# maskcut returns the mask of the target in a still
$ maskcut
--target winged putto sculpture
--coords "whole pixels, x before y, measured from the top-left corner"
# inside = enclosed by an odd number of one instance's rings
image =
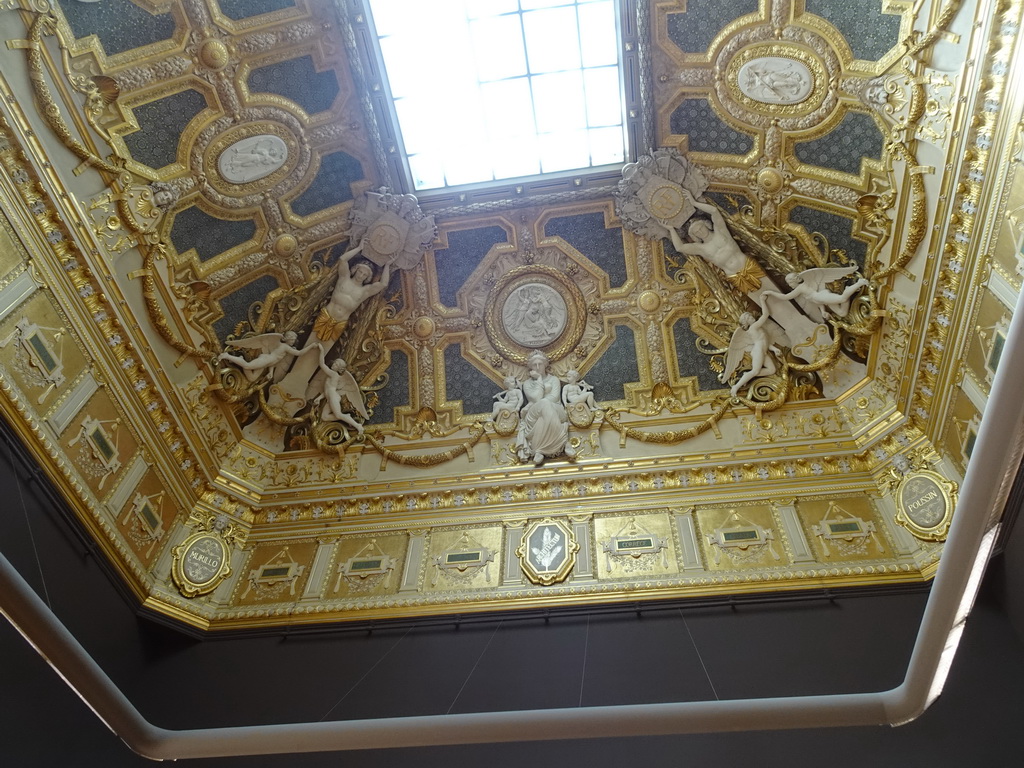
[[[772,330],[772,326],[766,326],[771,314],[763,312],[756,321],[751,313],[745,312],[740,316],[739,325],[732,335],[726,355],[725,369],[718,379],[723,383],[727,383],[732,375],[741,365],[745,355],[749,356],[749,369],[731,386],[731,395],[736,396],[741,388],[757,377],[774,375],[778,369],[772,355],[783,356],[781,348],[786,342],[784,335]]]
[[[276,368],[290,356],[297,358],[306,354],[311,348],[296,349],[297,334],[291,331],[284,333],[269,333],[227,341],[228,345],[241,349],[257,351],[257,356],[250,360],[244,357],[221,352],[217,360],[230,362],[241,368],[249,381],[253,381],[260,377],[267,370],[275,380],[284,375],[284,371],[278,372]]]
[[[357,430],[361,434],[364,430],[363,426],[342,409],[342,397],[344,396],[364,422],[371,417],[367,411],[361,389],[352,374],[347,369],[347,364],[344,359],[338,358],[328,367],[321,356],[319,367],[325,375],[321,396],[324,401],[321,417],[322,421],[341,421]]]
[[[829,284],[851,275],[857,271],[856,265],[847,267],[819,268],[808,269],[798,273],[796,272],[787,273],[785,280],[792,290],[785,294],[775,291],[768,291],[764,295],[777,297],[781,300],[795,300],[807,315],[818,322],[824,322],[826,318],[825,309],[830,310],[834,315],[842,317],[848,313],[851,297],[862,287],[868,285],[868,280],[862,277],[845,287],[841,293],[836,293],[828,289]]]

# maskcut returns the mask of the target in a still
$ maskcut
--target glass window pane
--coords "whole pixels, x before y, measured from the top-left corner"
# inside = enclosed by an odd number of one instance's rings
[[[531,135],[517,137],[500,147],[492,156],[496,180],[525,176],[538,175],[541,171],[536,136]]]
[[[610,0],[584,5],[578,9],[579,19],[579,37],[582,47],[582,61],[584,67],[611,65],[618,65],[618,44],[614,3]]]
[[[371,0],[371,7],[374,24],[378,36],[383,37],[406,29],[406,21],[410,14],[416,14],[419,6],[419,12],[422,13],[424,4],[415,0]]]
[[[521,0],[521,6],[523,11],[558,6],[571,5],[573,4],[573,0]]]
[[[399,36],[394,36],[379,40],[387,71],[388,80],[393,98],[399,98],[422,91],[425,87],[429,87],[429,78],[424,69],[411,68],[403,65],[404,52],[408,47]]]
[[[590,144],[591,164],[595,166],[620,163],[625,160],[624,135],[621,127],[592,129],[589,132]]]
[[[471,27],[480,82],[526,75],[526,61],[519,15],[509,15],[485,19],[472,22]]]
[[[427,189],[445,187],[445,181],[443,164],[436,154],[410,155],[409,162],[414,186],[418,189]]]
[[[580,67],[579,42],[575,6],[570,6],[522,14],[530,71],[534,73],[560,71]]]
[[[538,132],[543,133],[584,128],[586,124],[585,106],[583,97],[581,71],[568,72],[531,77],[532,83]]]
[[[543,173],[587,167],[589,163],[589,151],[588,140],[586,131],[565,131],[551,134],[545,134],[538,137],[542,169]]]
[[[471,19],[485,18],[507,13],[516,13],[519,9],[517,0],[469,0],[466,4],[466,14]],[[431,4],[420,0],[415,0],[425,6],[429,6]]]
[[[482,137],[486,135],[486,126],[482,98],[478,89],[459,94],[451,103],[440,109],[435,108],[434,121],[442,128],[436,135],[448,146],[457,151],[467,135],[474,137]]]
[[[533,106],[528,79],[523,77],[515,79],[483,84],[481,88],[482,101],[486,118],[487,131],[492,138],[500,140],[527,135],[533,136],[536,130],[533,113]]]
[[[446,181],[448,185],[457,185],[492,180],[493,174],[490,156],[485,145],[476,137],[462,135],[463,141],[458,152],[449,152],[444,155]]]
[[[422,97],[411,97],[396,100],[395,105],[400,125],[408,127],[401,132],[406,152],[411,155],[429,151],[437,147],[443,140],[444,122],[438,120],[436,107],[431,99]]]
[[[415,188],[424,189],[533,175],[622,162],[625,158],[623,132],[616,1],[607,0],[370,0],[387,74]],[[423,54],[422,40],[437,40],[428,57]]]
[[[584,70],[584,81],[586,92],[586,100],[588,124],[592,127],[621,124],[622,117],[621,96],[619,82],[619,73],[617,67],[608,67],[599,69]]]

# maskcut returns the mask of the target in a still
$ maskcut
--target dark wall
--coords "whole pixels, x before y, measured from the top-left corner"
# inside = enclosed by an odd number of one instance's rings
[[[1012,487],[1003,521],[1004,530],[996,547],[1002,547],[1002,555],[995,559],[992,570],[1001,605],[1017,635],[1019,640],[1024,644],[1024,528],[1019,519],[1021,507],[1024,506],[1024,468],[1018,474]]]
[[[878,690],[896,685],[902,677],[926,595],[914,593],[722,606],[646,608],[639,612],[609,614],[596,610],[573,616],[520,619],[509,617],[455,626],[404,626],[303,636],[197,641],[135,615],[133,607],[112,586],[105,573],[4,444],[0,443],[0,491],[8,502],[0,512],[0,547],[146,716],[159,725],[172,728],[494,710]],[[974,764],[996,766],[1016,734],[1015,714],[1024,704],[1024,663],[1008,621],[992,607],[984,604],[970,625],[946,696],[919,722],[899,730],[873,728],[400,750],[350,756],[382,766],[450,764],[455,761],[507,764],[635,764],[655,759],[668,766],[703,758],[725,765],[863,765],[870,754],[873,765],[951,764],[975,757]],[[0,630],[0,742],[14,765],[135,765],[143,761],[127,752],[6,624]],[[224,759],[224,765],[338,765],[338,755]],[[992,759],[978,761],[977,748]]]

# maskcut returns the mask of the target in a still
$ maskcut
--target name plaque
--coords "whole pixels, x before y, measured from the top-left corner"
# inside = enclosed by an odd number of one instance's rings
[[[230,573],[230,553],[226,543],[220,536],[203,530],[190,536],[173,550],[172,577],[180,592],[187,597],[194,597],[212,592]]]
[[[897,487],[895,492],[897,509],[896,522],[906,528],[918,538],[934,541],[942,541],[946,538],[956,502],[957,484],[944,478],[933,470],[921,470],[905,476]]]

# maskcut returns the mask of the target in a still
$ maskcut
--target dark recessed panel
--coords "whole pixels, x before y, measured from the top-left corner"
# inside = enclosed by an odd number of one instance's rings
[[[205,261],[245,242],[251,239],[257,229],[253,220],[229,220],[219,219],[206,213],[196,206],[179,211],[175,216],[170,235],[173,244],[179,254],[194,248],[200,260]]]
[[[684,100],[675,110],[670,117],[670,130],[673,135],[687,135],[689,151],[737,155],[745,155],[750,152],[754,144],[753,137],[735,130],[722,120],[712,109],[707,100],[701,98]]]
[[[299,58],[286,60],[255,69],[249,74],[248,85],[251,93],[271,93],[290,99],[301,107],[310,115],[330,108],[339,92],[339,85],[334,71],[317,72],[311,56],[304,56]]]
[[[140,129],[123,137],[125,143],[134,160],[157,170],[176,161],[179,138],[189,122],[207,107],[205,96],[193,89],[188,89],[136,107],[132,110]]]
[[[608,274],[611,288],[620,287],[627,279],[623,241],[621,227],[605,228],[604,213],[597,212],[550,219],[545,226],[545,235],[561,237]]]
[[[96,34],[108,56],[169,39],[174,35],[175,21],[171,13],[151,14],[128,0],[104,0],[100,2],[81,2],[77,0],[61,0],[60,6],[76,38]]]
[[[818,139],[794,144],[794,153],[801,162],[854,175],[860,174],[861,158],[880,159],[882,154],[884,138],[873,118],[866,114],[850,111],[844,118],[840,124],[827,134]]]

